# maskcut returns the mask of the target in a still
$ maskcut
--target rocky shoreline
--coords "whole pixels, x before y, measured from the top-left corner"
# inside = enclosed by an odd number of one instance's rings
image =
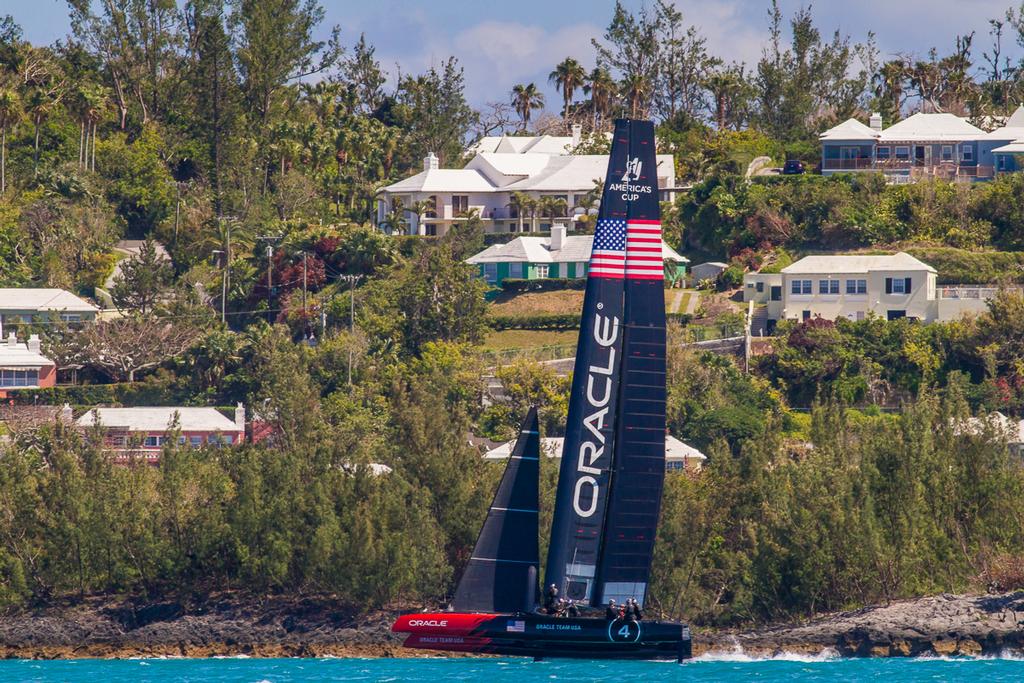
[[[396,612],[386,611],[358,616],[335,600],[324,598],[264,598],[257,601],[223,595],[194,604],[176,601],[136,602],[97,597],[0,617],[0,657],[26,659],[239,656],[266,657],[420,657],[432,654],[401,649],[401,637],[389,632]],[[940,595],[822,616],[802,623],[782,624],[751,630],[710,632],[695,628],[694,655],[739,653],[768,657],[784,654],[872,657],[935,655],[944,656],[997,655],[1024,650],[1024,592],[995,595]]]

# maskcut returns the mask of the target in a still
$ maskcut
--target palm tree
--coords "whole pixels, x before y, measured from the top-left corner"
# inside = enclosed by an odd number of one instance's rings
[[[528,195],[522,192],[513,192],[510,198],[508,208],[514,210],[518,219],[518,231],[523,233],[524,218],[529,206],[531,199]]]
[[[576,90],[583,86],[586,75],[584,68],[574,58],[568,57],[557,65],[549,75],[549,81],[562,91],[564,103],[563,114],[563,119],[568,120],[570,103]]]
[[[427,199],[413,202],[410,206],[405,209],[416,216],[416,228],[418,233],[422,228],[423,218],[429,213],[435,211],[435,204],[432,197]]]
[[[616,90],[616,85],[614,80],[606,69],[596,67],[587,77],[587,82],[583,87],[583,92],[591,96],[591,107],[593,114],[593,123],[594,131],[598,129],[599,121],[603,121],[610,113],[612,103]]]
[[[22,116],[21,102],[16,90],[12,88],[0,88],[0,196],[6,192],[6,161],[7,137],[8,133],[20,120]]]
[[[381,224],[386,230],[388,234],[404,234],[404,230],[407,222],[404,216],[406,211],[400,198],[395,198],[392,202],[392,206],[391,211],[387,214]]]
[[[646,118],[647,104],[650,92],[650,82],[648,78],[641,74],[633,74],[626,77],[621,84],[621,88],[622,92],[629,104],[632,118]]]
[[[568,209],[567,200],[561,197],[549,195],[541,198],[539,202],[540,211],[542,215],[549,218],[564,217]]]
[[[511,103],[520,117],[522,122],[521,130],[526,131],[528,128],[532,111],[536,109],[541,109],[544,105],[544,98],[533,82],[526,85],[520,84],[515,85],[512,90],[512,94]]]
[[[26,108],[31,118],[34,125],[34,151],[33,155],[34,167],[34,171],[37,170],[39,158],[40,129],[42,124],[46,119],[55,103],[49,95],[40,88],[33,88],[26,103]]]

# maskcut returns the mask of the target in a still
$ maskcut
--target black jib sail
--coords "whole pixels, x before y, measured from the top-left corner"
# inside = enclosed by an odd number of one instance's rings
[[[622,347],[623,286],[625,273],[627,211],[630,193],[611,190],[629,173],[630,121],[618,120],[615,124],[608,168],[596,226],[581,319],[581,329],[577,349],[544,585],[555,584],[562,596],[579,601],[592,602],[597,594],[595,586],[602,533],[604,529],[612,453]]]
[[[615,190],[627,193],[630,198],[627,219],[623,361],[609,506],[599,565],[600,601],[634,599],[643,604],[646,595],[665,474],[665,450],[666,348],[662,242],[653,123],[647,121],[632,121],[630,157],[626,173]]]
[[[472,554],[455,593],[452,609],[462,612],[511,612],[532,610],[535,605],[537,594],[537,575],[539,563],[538,530],[539,442],[537,410],[531,408],[524,422]]]

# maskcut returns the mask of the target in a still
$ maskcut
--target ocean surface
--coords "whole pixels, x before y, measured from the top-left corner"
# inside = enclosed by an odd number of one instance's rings
[[[696,659],[683,665],[665,662],[534,661],[519,659],[188,659],[132,660],[0,661],[0,681],[48,681],[103,683],[127,681],[149,683],[207,681],[221,683],[272,683],[298,681],[422,681],[426,682],[469,681],[528,683],[558,681],[673,681],[756,682],[813,681],[854,683],[864,681],[908,682],[967,681],[974,683],[1024,680],[1024,660],[1004,659],[909,659],[865,660],[814,659],[799,657],[755,660],[739,654]]]

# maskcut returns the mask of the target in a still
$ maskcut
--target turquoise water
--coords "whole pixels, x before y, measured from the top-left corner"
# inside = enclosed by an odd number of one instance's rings
[[[1024,676],[1024,661],[1005,659],[949,660],[830,660],[790,659],[754,660],[738,656],[694,660],[683,665],[664,662],[626,662],[550,661],[537,663],[520,659],[214,659],[22,661],[0,661],[0,681],[46,681],[108,683],[126,681],[149,683],[208,681],[218,683],[275,683],[297,681],[422,681],[432,683],[471,681],[528,683],[546,681],[608,681],[623,682],[670,681],[759,682],[811,681],[852,683],[863,681],[909,682],[966,681],[1020,681]]]

